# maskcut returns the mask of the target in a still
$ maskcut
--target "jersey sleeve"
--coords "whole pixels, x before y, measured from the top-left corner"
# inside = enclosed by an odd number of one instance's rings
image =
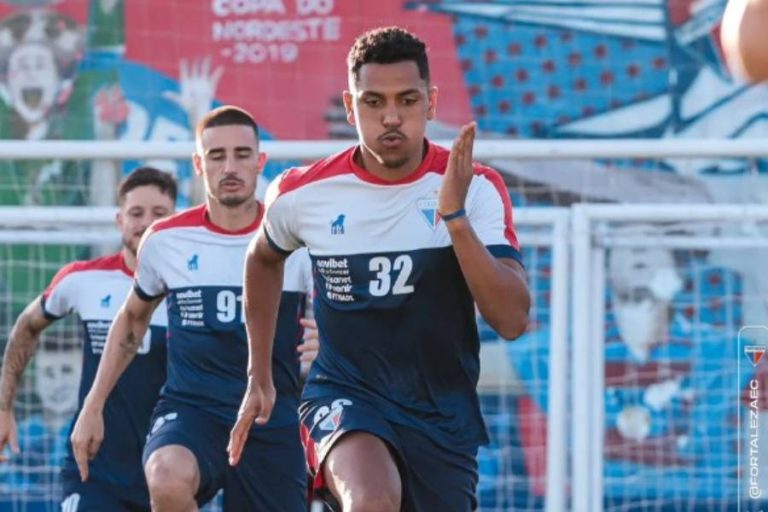
[[[284,270],[284,290],[289,291],[295,291],[303,294],[310,295],[313,288],[313,283],[311,269],[311,261],[308,252],[306,248],[301,248],[290,255],[286,260]]]
[[[474,230],[481,241],[496,258],[511,258],[523,264],[516,233],[513,222],[512,205],[506,186],[498,172],[489,168],[481,167],[476,170],[472,185],[475,189],[468,206],[468,216]]]
[[[153,300],[165,294],[166,290],[166,285],[157,269],[161,256],[161,242],[155,233],[149,232],[141,241],[138,253],[138,259],[134,282],[134,289],[136,293],[142,300],[149,301]]]
[[[71,313],[75,310],[75,300],[77,296],[77,292],[75,284],[75,265],[73,262],[59,270],[41,296],[41,303],[42,311],[45,317],[51,320],[59,319]]]
[[[260,229],[272,248],[278,252],[288,254],[297,249],[302,245],[295,232],[293,219],[296,209],[294,205],[296,192],[283,193],[282,189],[285,173],[272,181],[268,189],[265,200],[266,208],[265,219]]]

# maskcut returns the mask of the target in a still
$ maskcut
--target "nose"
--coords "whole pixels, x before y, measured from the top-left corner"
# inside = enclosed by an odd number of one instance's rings
[[[385,127],[390,128],[396,127],[400,125],[402,121],[399,111],[396,105],[389,105],[385,110],[383,114],[382,123]]]
[[[228,155],[224,163],[223,172],[226,175],[230,175],[235,174],[237,169],[236,164],[236,159],[234,155]]]

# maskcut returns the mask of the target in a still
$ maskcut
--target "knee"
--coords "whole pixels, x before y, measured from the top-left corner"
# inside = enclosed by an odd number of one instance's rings
[[[192,463],[172,451],[161,449],[151,455],[145,466],[145,474],[154,508],[154,504],[186,502],[194,498],[199,481],[196,462],[193,455]]]

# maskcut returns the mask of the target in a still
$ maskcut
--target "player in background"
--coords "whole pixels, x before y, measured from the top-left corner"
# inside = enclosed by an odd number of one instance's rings
[[[173,176],[153,168],[142,167],[131,172],[119,185],[117,223],[122,239],[122,249],[117,253],[87,261],[77,261],[63,267],[55,276],[46,290],[23,310],[13,326],[5,352],[0,380],[0,455],[8,443],[13,453],[18,453],[17,429],[13,408],[18,382],[37,347],[41,333],[56,320],[74,312],[82,320],[84,335],[78,414],[83,411],[83,399],[93,380],[103,352],[107,331],[123,300],[131,290],[137,261],[137,249],[142,235],[151,223],[173,213],[178,188]],[[141,464],[141,456],[150,417],[166,375],[166,311],[160,310],[149,319],[150,330],[138,340],[137,351],[139,355],[116,384],[116,389],[104,405],[104,420],[107,434],[102,443],[102,451],[91,463],[91,479],[82,483],[70,445],[62,470],[64,498],[62,505],[65,511],[149,510],[149,498]]]
[[[134,356],[151,314],[165,296],[168,307],[168,377],[155,410],[144,454],[144,465],[153,511],[193,511],[224,489],[223,510],[291,512],[306,509],[306,467],[300,443],[297,410],[299,395],[299,347],[307,292],[311,286],[308,256],[292,258],[278,297],[280,319],[270,369],[276,379],[277,405],[270,422],[254,425],[240,465],[232,469],[227,463],[227,440],[247,384],[247,342],[242,313],[243,267],[247,246],[261,222],[265,209],[254,197],[258,177],[267,157],[259,151],[258,127],[250,114],[241,109],[227,105],[210,111],[197,125],[194,171],[205,180],[206,202],[153,225],[142,240],[134,287],[110,329],[104,358],[73,434],[74,451],[84,479],[88,476],[88,459],[98,454],[103,404],[120,375]]]
[[[504,338],[515,339],[526,329],[530,300],[512,219],[511,201],[500,174],[471,160],[476,124],[463,126],[450,152],[425,140],[426,123],[436,115],[437,88],[431,84],[425,43],[401,28],[376,29],[358,37],[348,56],[349,86],[343,97],[349,122],[357,126],[359,145],[307,167],[284,172],[276,199],[269,204],[262,232],[249,249],[245,271],[246,322],[251,346],[249,384],[230,442],[230,457],[237,462],[253,421],[267,422],[275,403],[269,364],[284,258],[291,252],[306,245],[312,259],[316,291],[314,306],[323,346],[308,375],[300,410],[307,460],[316,477],[315,487],[328,489],[345,511],[468,511],[476,508],[477,448],[488,440],[475,389],[479,371],[479,343],[473,302],[491,326]]]

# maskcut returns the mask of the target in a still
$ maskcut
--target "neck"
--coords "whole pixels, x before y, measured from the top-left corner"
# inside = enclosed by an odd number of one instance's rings
[[[375,176],[386,181],[396,181],[404,178],[415,172],[421,164],[426,154],[428,147],[425,140],[421,152],[410,156],[402,165],[396,168],[387,167],[377,159],[377,158],[365,145],[361,143],[354,156],[355,162],[361,167]]]
[[[121,251],[122,256],[126,266],[133,272],[135,271],[137,264],[137,256],[131,251],[127,247],[123,247]]]
[[[260,210],[259,202],[253,199],[235,207],[224,206],[209,197],[206,204],[209,220],[215,225],[228,231],[239,231],[251,225],[256,219]]]

